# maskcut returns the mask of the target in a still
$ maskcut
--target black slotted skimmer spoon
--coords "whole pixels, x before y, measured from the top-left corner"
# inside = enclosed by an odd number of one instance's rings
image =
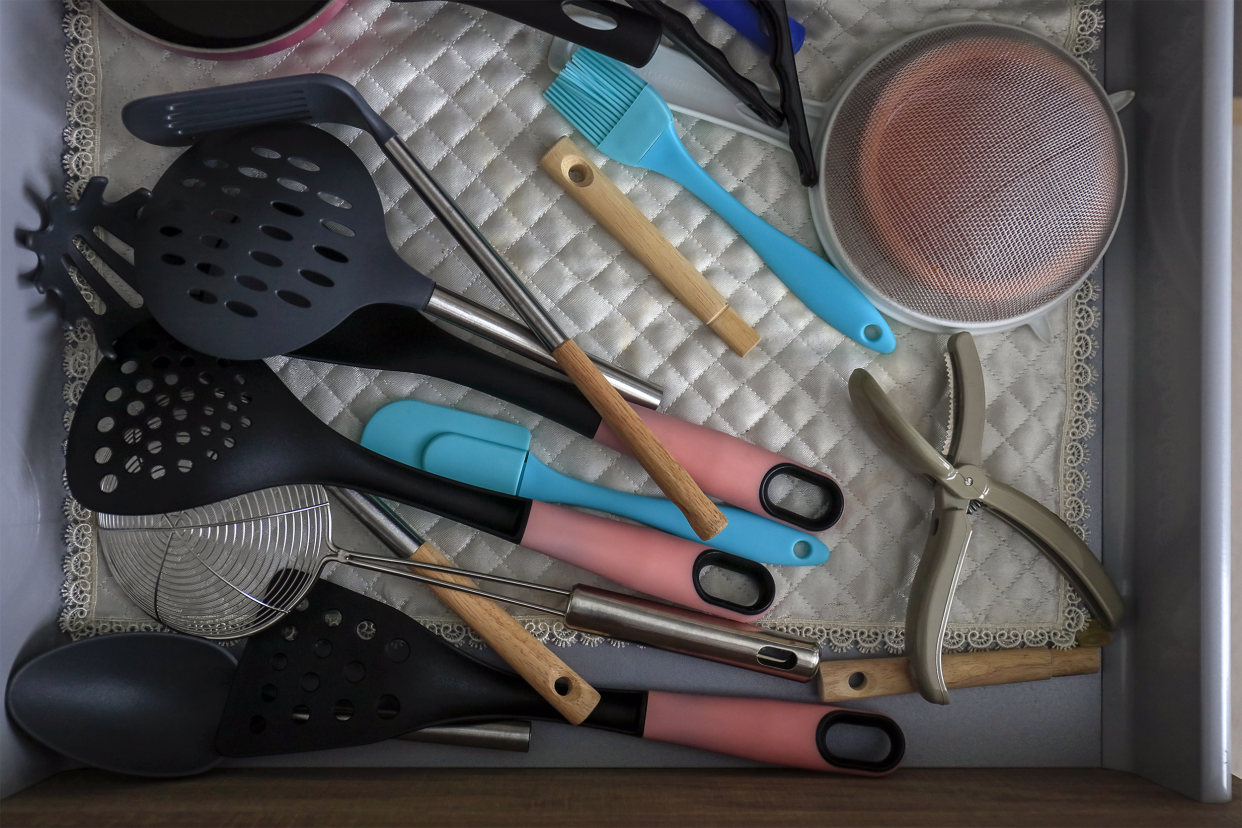
[[[324,190],[322,177],[301,169],[307,165],[353,171],[348,180],[357,186],[366,172],[355,154],[329,134],[304,124],[282,123],[220,137],[190,150],[162,176],[152,195],[140,190],[114,203],[102,199],[106,179],[92,179],[76,206],[55,195],[47,200],[48,226],[23,235],[23,242],[38,254],[40,263],[31,279],[61,297],[66,325],[85,320],[95,328],[100,348],[111,355],[111,342],[155,310],[158,317],[178,324],[173,333],[198,339],[264,321],[318,314],[323,321],[340,320],[329,332],[289,354],[368,368],[429,374],[473,387],[534,411],[618,451],[630,452],[577,387],[493,355],[437,328],[415,309],[430,288],[426,311],[516,349],[521,355],[553,360],[521,325],[437,286],[408,265],[388,246],[378,194],[369,181],[350,190]],[[733,436],[634,406],[635,412],[708,493],[739,507],[812,531],[822,531],[837,523],[845,504],[840,488],[832,478]],[[361,262],[370,273],[386,268],[386,282],[398,294],[406,290],[409,304],[369,304],[350,312],[335,305],[335,296],[359,280],[337,273]],[[815,503],[799,512],[784,507],[770,492],[791,477],[815,492]],[[630,397],[655,406],[660,400],[638,379],[605,365],[616,386],[630,389]],[[91,260],[105,264],[145,302],[135,309],[96,268]],[[90,308],[64,265],[70,264],[105,307]],[[96,234],[102,228],[135,251],[133,265]],[[353,265],[332,262],[319,249],[354,258]],[[248,318],[228,309],[228,301],[247,314],[260,308],[265,315]],[[367,238],[341,236],[357,225]],[[85,256],[75,242],[95,255]]]
[[[333,122],[368,130],[413,188],[528,326],[665,494],[680,509],[699,538],[710,539],[723,529],[728,520],[638,415],[630,408],[575,342],[567,336],[508,265],[392,129],[349,83],[328,74],[310,74],[154,97],[131,102],[123,110],[123,122],[138,138],[166,146],[188,146],[208,133],[282,121]],[[287,352],[327,333],[332,327],[308,323],[300,331],[299,342],[251,356],[262,357]],[[202,342],[187,339],[189,343],[223,355]],[[163,321],[159,307],[153,303],[153,314]],[[243,314],[247,311],[234,305],[234,313]],[[376,294],[367,304],[383,300]],[[328,243],[326,250],[342,252]],[[333,258],[328,252],[318,251],[325,258]],[[244,302],[252,312],[259,309]],[[294,290],[304,300],[309,298]]]
[[[146,320],[115,341],[116,360],[101,360],[81,394],[70,429],[66,453],[67,482],[74,497],[89,510],[111,515],[155,515],[181,512],[257,491],[298,483],[329,485],[387,497],[460,522],[608,577],[622,584],[709,613],[743,619],[765,612],[774,597],[774,580],[762,566],[659,531],[483,489],[417,470],[361,447],[319,420],[263,361],[230,361],[193,351],[171,337],[153,320]],[[712,565],[734,572],[753,582],[760,592],[754,603],[744,606],[704,591],[698,577]]]
[[[7,707],[20,726],[52,748],[83,761],[118,772],[149,776],[177,776],[205,772],[224,757],[250,757],[371,744],[424,728],[519,719],[564,722],[554,709],[514,674],[488,666],[450,647],[401,611],[321,579],[307,596],[306,607],[288,617],[298,634],[289,641],[276,626],[251,637],[235,667],[233,656],[197,639],[164,634],[121,634],[90,639],[52,651],[20,668],[10,681]],[[600,703],[581,726],[694,747],[775,764],[868,776],[887,775],[900,764],[906,743],[900,727],[886,715],[821,705],[752,698],[730,698],[652,691],[602,690]],[[826,735],[839,724],[861,729],[874,738],[852,745],[847,756]]]

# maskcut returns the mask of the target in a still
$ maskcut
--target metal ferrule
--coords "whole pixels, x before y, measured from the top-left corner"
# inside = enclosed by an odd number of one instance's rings
[[[803,682],[809,681],[817,672],[820,656],[819,641],[764,630],[755,626],[713,617],[688,610],[578,585],[572,590],[564,617],[565,625],[576,630],[625,640]]]
[[[568,339],[482,234],[462,212],[458,206],[397,136],[382,144],[382,149],[399,169],[418,195],[458,241],[466,252],[503,295],[506,300],[528,324],[535,336],[552,352]]]
[[[408,741],[482,748],[528,753],[530,744],[531,724],[525,721],[514,721],[452,726],[433,726],[410,732],[396,738]]]
[[[564,373],[545,345],[523,324],[450,291],[436,286],[424,311],[428,313],[540,364]],[[598,358],[590,357],[610,384],[628,401],[652,409],[657,408],[662,398],[662,388]]]

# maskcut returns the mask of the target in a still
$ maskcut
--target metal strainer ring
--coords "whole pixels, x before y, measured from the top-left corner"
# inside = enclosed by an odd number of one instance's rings
[[[329,551],[324,546],[331,533],[331,513],[326,491],[318,485],[292,485],[268,489],[179,513],[142,516],[98,514],[101,550],[110,571],[127,595],[146,613],[172,629],[211,639],[231,639],[253,634],[278,621],[295,606],[312,587]]]
[[[1101,86],[1071,55],[1030,32],[1012,26],[970,23],[935,28],[904,39],[869,59],[844,82],[825,125],[819,148],[821,183],[810,192],[815,223],[829,255],[886,314],[925,330],[989,332],[1013,328],[1044,314],[1074,290],[1102,258],[1119,220],[1126,184],[1126,159],[1120,124]]]

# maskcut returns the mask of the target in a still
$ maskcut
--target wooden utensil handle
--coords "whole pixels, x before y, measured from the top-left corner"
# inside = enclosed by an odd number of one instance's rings
[[[436,596],[471,627],[520,675],[546,700],[572,724],[577,725],[586,719],[600,701],[600,694],[575,672],[565,664],[518,622],[491,600],[449,589],[430,587]],[[452,562],[430,543],[424,542],[410,559],[417,562],[453,566]],[[423,570],[413,570],[422,575],[477,588],[477,584],[468,578]]]
[[[565,137],[556,143],[540,161],[541,167],[618,240],[637,259],[672,292],[677,299],[717,333],[735,353],[745,356],[761,338],[729,305],[727,301],[620,190],[569,138]]]
[[[946,654],[941,658],[946,687],[952,689],[1044,680],[1054,677],[1098,673],[1100,669],[1100,649],[1090,647],[1060,650],[1034,648]],[[822,702],[837,702],[863,698],[906,694],[917,692],[905,657],[822,662],[816,684]]]
[[[557,361],[612,430],[624,443],[665,494],[683,513],[698,536],[705,540],[715,537],[729,521],[720,510],[703,492],[686,471],[654,435],[643,421],[604,378],[582,350],[571,340],[566,340],[552,352]]]

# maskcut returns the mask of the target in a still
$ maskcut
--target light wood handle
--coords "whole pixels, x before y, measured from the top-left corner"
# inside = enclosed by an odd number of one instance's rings
[[[728,520],[716,505],[709,500],[689,474],[668,451],[633,409],[603,377],[582,350],[571,340],[566,340],[552,352],[557,362],[666,495],[682,512],[697,535],[704,540],[714,537],[727,525]]]
[[[540,166],[622,244],[637,259],[670,290],[675,297],[713,330],[735,353],[745,356],[761,338],[728,304],[726,300],[619,189],[569,138],[565,137],[556,143],[540,161]]]
[[[436,596],[481,636],[487,644],[546,700],[572,724],[577,725],[584,721],[600,701],[600,694],[511,616],[491,600],[449,589],[430,587]],[[424,542],[409,560],[452,567],[452,562],[430,543]],[[417,574],[476,588],[475,582],[463,576],[413,569]],[[562,693],[557,690],[558,681],[566,692]]]
[[[952,689],[1044,680],[1060,676],[1092,674],[1100,672],[1100,649],[1091,647],[1060,650],[1036,648],[946,654],[941,658],[946,687]],[[915,693],[917,689],[910,675],[907,659],[903,657],[821,662],[817,682],[820,700],[824,702],[840,702],[854,699]]]

